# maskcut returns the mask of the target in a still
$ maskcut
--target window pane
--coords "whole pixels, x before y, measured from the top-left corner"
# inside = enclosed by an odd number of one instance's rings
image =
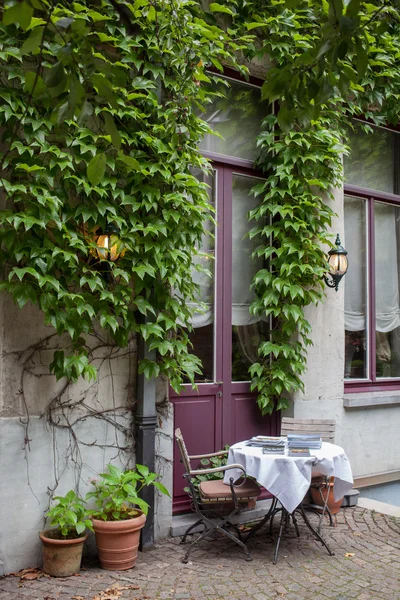
[[[376,365],[377,377],[381,378],[394,377],[400,377],[400,317],[399,294],[399,265],[400,253],[399,249],[400,213],[400,208],[375,201],[375,255],[376,309]]]
[[[266,104],[261,102],[261,93],[259,88],[230,80],[228,88],[221,79],[221,83],[215,85],[212,89],[224,94],[224,98],[216,97],[211,104],[206,105],[206,112],[200,116],[217,132],[222,135],[223,139],[214,135],[207,134],[199,145],[202,150],[246,159],[254,161],[256,157],[256,141],[261,129],[261,123],[266,114]]]
[[[250,305],[255,298],[254,293],[251,289],[251,282],[257,271],[263,268],[263,258],[254,260],[250,257],[258,244],[255,239],[252,240],[246,236],[251,227],[247,219],[248,212],[257,206],[258,200],[250,192],[255,185],[261,183],[259,179],[252,178],[234,174],[232,190],[232,381],[249,381],[250,377],[248,371],[249,367],[258,360],[258,348],[260,344],[267,336],[267,324],[259,319],[260,317],[251,315],[249,311]]]
[[[345,379],[365,379],[368,375],[367,320],[367,264],[366,241],[366,204],[364,200],[346,196],[344,205],[345,223],[345,245],[348,252],[351,272],[345,279]]]
[[[199,285],[199,290],[198,301],[203,303],[202,309],[194,313],[192,320],[193,331],[188,335],[193,345],[191,352],[201,359],[203,367],[202,374],[195,375],[195,381],[199,383],[209,381],[214,381],[214,329],[215,325],[214,310],[214,286],[215,260],[209,257],[196,256],[193,261],[194,265],[200,265],[211,273],[211,277],[205,273],[197,271],[193,266],[192,273],[192,277],[195,283]],[[215,256],[215,225],[209,220],[206,225],[206,229],[203,235],[202,242],[201,251],[211,256]],[[201,171],[195,172],[196,176],[201,180],[206,182],[209,186],[209,194],[210,204],[215,210],[216,204],[216,174],[206,177]],[[191,305],[195,309],[197,305]]]
[[[350,133],[348,142],[351,149],[350,155],[344,157],[344,170],[346,183],[369,189],[398,194],[400,193],[399,181],[400,151],[400,141],[399,134],[383,129],[374,127],[372,134],[363,132],[360,125],[356,123],[354,131]]]

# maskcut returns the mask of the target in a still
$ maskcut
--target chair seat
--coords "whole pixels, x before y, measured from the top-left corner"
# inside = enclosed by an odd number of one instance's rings
[[[202,499],[215,502],[220,500],[220,502],[232,499],[232,493],[229,485],[224,484],[222,480],[214,480],[210,481],[201,482],[199,488]],[[251,479],[247,479],[245,483],[239,487],[235,487],[236,496],[241,500],[245,500],[257,497],[261,494],[261,490],[257,483]]]

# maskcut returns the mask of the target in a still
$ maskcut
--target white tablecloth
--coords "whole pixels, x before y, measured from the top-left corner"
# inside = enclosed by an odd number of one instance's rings
[[[353,483],[352,470],[348,459],[343,449],[336,445],[324,442],[320,450],[311,450],[312,456],[308,457],[290,457],[286,455],[268,455],[262,453],[262,448],[246,446],[244,442],[240,442],[230,447],[228,458],[228,464],[239,463],[245,468],[247,475],[255,478],[259,484],[263,486],[280,501],[283,506],[291,513],[302,501],[309,488],[313,472],[335,477],[334,488],[333,488],[335,500],[341,499],[352,487]],[[243,474],[239,469],[233,469],[225,472],[224,483],[228,484],[231,477],[237,479]]]

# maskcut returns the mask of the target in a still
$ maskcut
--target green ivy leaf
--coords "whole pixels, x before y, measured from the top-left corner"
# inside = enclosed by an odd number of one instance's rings
[[[43,27],[37,27],[32,30],[29,36],[23,44],[20,51],[21,56],[34,53],[39,49],[42,39],[44,31]]]
[[[209,6],[210,10],[215,13],[222,13],[231,15],[235,15],[231,9],[224,5],[222,5],[218,3],[211,3]]]
[[[89,180],[91,184],[95,186],[99,184],[102,180],[105,174],[106,164],[106,156],[104,152],[93,157],[90,161],[87,168],[87,175]]]

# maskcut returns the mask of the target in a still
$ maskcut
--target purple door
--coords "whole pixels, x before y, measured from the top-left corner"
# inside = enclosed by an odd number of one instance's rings
[[[208,278],[202,273],[195,273],[195,279],[199,286],[202,309],[194,314],[192,340],[194,353],[202,359],[203,373],[196,380],[199,389],[193,391],[190,385],[186,385],[179,396],[170,389],[170,398],[174,405],[175,428],[180,426],[190,455],[217,451],[225,446],[258,434],[277,435],[280,425],[280,415],[276,413],[269,417],[262,417],[256,402],[256,395],[250,392],[248,367],[257,360],[257,349],[260,342],[268,337],[268,322],[250,314],[249,307],[254,297],[251,288],[251,282],[255,273],[263,267],[263,261],[251,260],[251,255],[257,245],[245,235],[250,228],[247,218],[248,213],[258,202],[249,191],[260,181],[250,170],[214,163],[214,176],[208,180],[210,201],[215,207],[218,225],[204,235],[203,250],[216,259],[205,258],[199,259],[213,276]],[[184,490],[183,469],[175,443],[174,458],[174,513],[188,509],[188,497]]]

